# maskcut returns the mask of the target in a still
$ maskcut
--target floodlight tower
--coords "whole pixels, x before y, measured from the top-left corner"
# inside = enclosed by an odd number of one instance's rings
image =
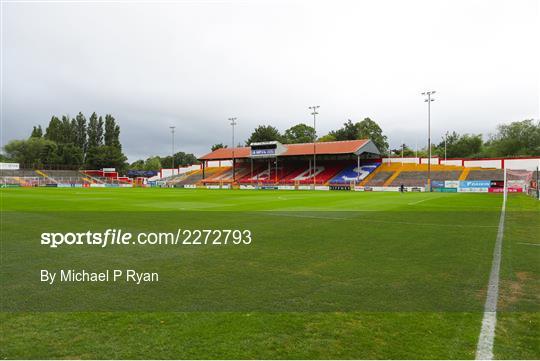
[[[176,168],[175,167],[174,153],[175,149],[174,138],[175,128],[177,127],[173,126],[170,126],[172,139],[172,169]],[[174,175],[174,170],[173,173]]]
[[[428,103],[428,180],[427,185],[430,192],[431,192],[431,160],[432,156],[431,143],[431,131],[430,110],[430,106],[431,104],[435,99],[431,96],[437,92],[435,91],[428,91],[421,93],[421,94],[428,97],[423,101]]]
[[[235,180],[235,126],[237,125],[236,120],[238,118],[234,117],[230,117],[232,118],[228,118],[232,127],[232,159],[233,165],[232,163],[233,171],[233,183]]]
[[[313,181],[314,187],[316,184],[316,115],[318,115],[317,109],[321,107],[317,105],[313,105],[315,106],[310,106],[309,109],[312,110],[311,115],[313,115],[313,126],[314,130],[313,143],[313,148],[314,152],[313,159],[314,162],[313,167]]]

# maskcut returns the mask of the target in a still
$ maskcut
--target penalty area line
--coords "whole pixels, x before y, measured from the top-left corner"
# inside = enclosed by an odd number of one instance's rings
[[[493,253],[492,265],[488,285],[487,295],[485,303],[481,329],[478,341],[476,353],[476,360],[493,360],[493,349],[496,325],[497,321],[497,306],[499,287],[499,278],[503,238],[506,206],[506,195],[504,195],[496,240]]]

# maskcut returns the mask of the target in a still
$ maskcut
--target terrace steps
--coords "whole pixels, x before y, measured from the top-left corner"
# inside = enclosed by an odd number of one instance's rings
[[[388,186],[400,175],[403,170],[402,168],[397,170],[387,179],[383,185],[384,186]]]
[[[469,168],[464,168],[458,180],[461,181],[466,180],[471,169]]]
[[[47,174],[41,170],[35,170],[35,172],[39,175],[56,184],[58,183],[55,179],[51,177]]]

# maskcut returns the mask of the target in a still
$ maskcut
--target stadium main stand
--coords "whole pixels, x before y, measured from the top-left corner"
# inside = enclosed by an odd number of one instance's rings
[[[276,141],[253,143],[249,147],[228,148],[221,148],[199,158],[204,169],[207,162],[216,161],[232,161],[236,168],[236,183],[243,184],[249,183],[298,184],[311,184],[315,183],[321,185],[328,184],[330,180],[348,167],[354,168],[354,164],[367,159],[376,159],[380,157],[378,149],[368,138],[360,140],[293,144],[282,144]],[[203,183],[222,182],[232,182],[232,169],[222,175],[216,176],[206,175]],[[316,167],[313,166],[316,158]]]

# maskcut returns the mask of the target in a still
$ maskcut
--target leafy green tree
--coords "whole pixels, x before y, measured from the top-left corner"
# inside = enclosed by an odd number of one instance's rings
[[[460,135],[454,131],[447,136],[446,143],[446,152],[447,158],[455,158],[476,157],[480,155],[482,150],[483,142],[481,134],[473,135],[475,134],[466,134]],[[432,147],[432,152],[440,157],[444,157],[444,137],[438,145]]]
[[[525,119],[527,120],[513,122],[509,124],[502,124],[497,127],[497,133],[491,137],[489,141],[486,145],[494,156],[504,157],[523,156],[540,156],[540,121],[535,121],[532,119]]]
[[[156,171],[161,169],[162,167],[160,157],[156,156],[155,157],[151,157],[146,160],[144,166],[144,170],[151,171]]]
[[[143,160],[138,160],[130,164],[129,169],[134,170],[144,170],[145,161]]]
[[[354,123],[349,119],[342,128],[330,132],[329,135],[332,135],[337,141],[363,139],[371,139],[382,154],[387,154],[389,146],[387,138],[378,124],[369,118],[365,118],[364,120]]]
[[[112,115],[108,114],[105,117],[104,143],[107,146],[112,146],[116,147],[121,148],[120,141],[119,142],[120,128],[116,123],[115,119]]]
[[[98,147],[90,148],[87,155],[86,166],[91,169],[98,169],[110,167],[113,167],[117,169],[117,171],[121,172],[127,168],[126,158],[122,151],[116,147],[112,146],[107,146],[103,145]]]
[[[214,151],[221,148],[227,148],[227,145],[224,145],[223,143],[220,143],[212,145],[211,150],[212,151]]]
[[[405,144],[402,144],[398,147],[400,148],[393,149],[391,150],[391,154],[395,156],[398,156],[411,157],[415,156],[416,153],[409,147]]]
[[[41,127],[40,125],[36,126],[38,127],[34,126],[30,137],[37,138],[41,138],[43,136],[43,132]]]
[[[75,118],[75,144],[82,150],[83,156],[84,161],[84,156],[87,150],[87,129],[86,118],[80,111]]]
[[[358,123],[357,122],[357,126],[359,131],[358,139],[371,139],[377,147],[382,154],[386,154],[389,148],[387,136],[384,135],[382,130],[378,124],[374,121],[369,118],[365,118],[365,119]]]
[[[353,123],[349,118],[348,121],[344,124],[342,128],[330,132],[329,135],[331,135],[338,141],[350,140],[354,140],[359,139],[359,130],[357,124],[358,123]]]
[[[246,145],[256,142],[277,141],[281,142],[283,138],[278,129],[272,126],[260,125],[255,129],[246,142]]]
[[[58,117],[54,116],[53,116],[50,121],[48,126],[46,129],[45,135],[44,137],[49,140],[55,142],[63,142],[64,137],[63,134],[63,128],[62,123]]]
[[[283,137],[283,141],[288,144],[297,143],[306,143],[313,142],[316,136],[314,128],[305,124],[301,123],[294,126],[286,130]]]
[[[196,157],[191,153],[177,152],[174,156],[174,167],[181,167],[195,164],[199,163]],[[172,156],[160,157],[161,164],[163,168],[172,168],[173,164],[172,163]]]
[[[103,124],[102,119],[100,123],[101,116],[98,120],[97,113],[93,112],[89,119],[87,134],[88,138],[88,149],[95,148],[103,144]]]
[[[83,163],[83,151],[75,144],[70,143],[68,144],[64,144],[58,145],[58,157],[59,163],[66,166],[70,168],[76,168],[80,167]]]
[[[195,156],[195,155],[191,153],[178,152],[176,153],[175,154],[175,165],[178,166],[185,166],[192,165],[200,163],[199,162]]]
[[[56,142],[60,144],[65,144],[74,143],[76,138],[76,126],[75,122],[70,120],[69,116],[65,115],[63,117],[62,115],[61,128],[61,139]]]
[[[31,137],[26,140],[13,140],[7,143],[4,147],[4,149],[8,158],[25,166],[34,167],[40,167],[46,164],[54,164],[58,161],[56,153],[57,151],[57,146],[55,142],[43,138]]]
[[[323,136],[318,139],[318,142],[329,142],[336,141],[336,137],[332,134],[328,134]]]

